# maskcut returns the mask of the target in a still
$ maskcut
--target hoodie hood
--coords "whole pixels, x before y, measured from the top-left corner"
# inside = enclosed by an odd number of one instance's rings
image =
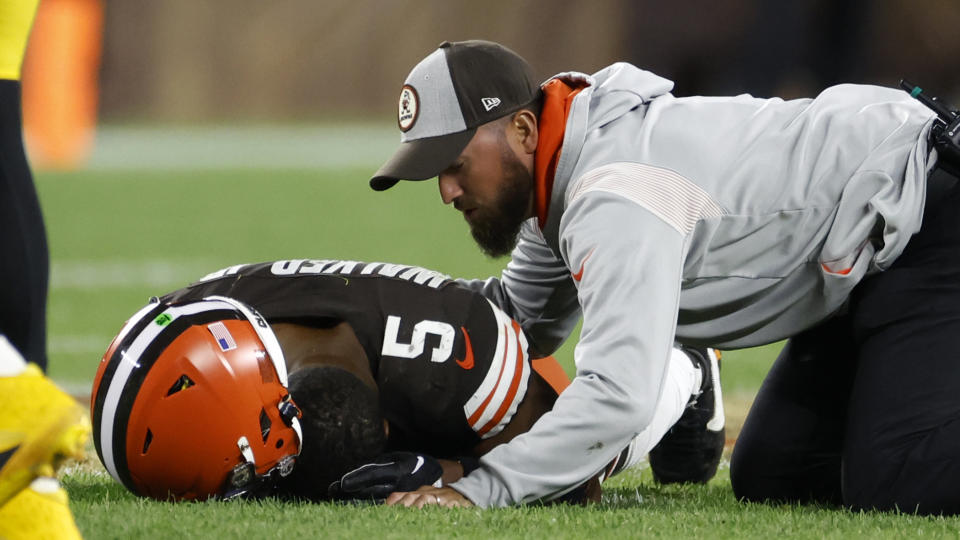
[[[565,195],[587,134],[650,101],[671,91],[674,85],[672,81],[627,63],[617,62],[591,75],[575,72],[566,72],[558,74],[548,80],[559,79],[572,87],[585,87],[575,96],[567,119],[562,147],[554,176],[547,219],[542,231],[549,244],[556,253],[560,221],[562,217]]]
[[[641,104],[668,93],[673,89],[674,82],[625,62],[617,62],[591,75],[574,72],[559,73],[550,79],[561,79],[571,86],[581,86],[585,83],[591,88],[585,128],[591,130],[617,118],[623,114]]]

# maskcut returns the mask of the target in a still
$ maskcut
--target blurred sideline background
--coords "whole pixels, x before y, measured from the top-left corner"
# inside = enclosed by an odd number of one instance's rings
[[[483,38],[502,42],[528,59],[541,79],[567,69],[591,73],[617,60],[629,61],[676,81],[675,95],[749,93],[759,96],[799,97],[812,95],[832,83],[859,82],[893,85],[905,77],[944,97],[960,96],[960,32],[960,3],[953,0],[929,0],[920,4],[906,0],[688,0],[671,4],[653,0],[550,0],[455,2],[440,0],[328,0],[321,3],[293,0],[265,3],[252,0],[164,0],[42,0],[24,75],[26,121],[33,161],[40,166],[74,166],[87,163],[93,150],[94,164],[116,165],[107,154],[129,152],[128,140],[150,136],[142,131],[118,133],[113,126],[239,124],[325,124],[364,121],[388,131],[394,124],[397,91],[410,67],[444,40]],[[75,125],[93,126],[99,118],[104,138],[78,137]],[[71,137],[78,141],[72,154],[49,141]],[[290,156],[284,143],[278,161]],[[187,136],[184,146],[197,148]],[[388,155],[378,147],[374,157]]]
[[[675,95],[747,93],[788,98],[811,96],[833,83],[854,82],[894,86],[905,77],[935,94],[960,104],[960,2],[889,0],[692,0],[672,3],[650,0],[452,2],[448,1],[300,0],[164,0],[42,0],[23,73],[26,138],[48,226],[52,266],[48,331],[51,375],[78,395],[86,395],[100,356],[123,321],[151,296],[177,288],[208,272],[232,264],[283,258],[349,258],[417,264],[465,278],[498,274],[506,260],[490,261],[479,254],[457,212],[441,207],[434,182],[406,183],[386,193],[373,193],[365,183],[399,141],[395,123],[397,93],[409,69],[444,40],[482,38],[502,42],[528,59],[541,79],[566,70],[593,72],[615,61],[627,60],[675,81]],[[728,356],[723,377],[728,387],[750,396],[777,347]],[[572,370],[571,342],[557,356]]]

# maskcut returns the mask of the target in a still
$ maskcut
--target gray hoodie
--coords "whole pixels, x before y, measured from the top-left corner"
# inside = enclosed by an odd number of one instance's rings
[[[550,354],[567,338],[582,314],[583,328],[575,352],[577,377],[548,413],[527,433],[485,455],[479,469],[452,486],[480,506],[499,506],[558,496],[601,470],[634,436],[649,424],[661,387],[672,342],[735,348],[774,342],[800,332],[840,309],[854,286],[865,276],[889,267],[921,225],[927,173],[937,157],[928,154],[927,137],[934,114],[902,91],[873,86],[842,85],[829,88],[815,98],[787,101],[746,96],[674,98],[671,81],[621,62],[590,76],[570,72],[556,77],[590,83],[575,97],[567,121],[547,218],[541,231],[534,219],[526,223],[503,277],[465,283],[489,297],[522,324],[535,354]]]

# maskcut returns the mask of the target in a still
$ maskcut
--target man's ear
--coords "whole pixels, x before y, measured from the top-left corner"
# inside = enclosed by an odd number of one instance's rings
[[[514,114],[512,118],[512,127],[514,131],[519,137],[520,145],[527,154],[531,154],[535,153],[538,143],[538,117],[531,111],[524,109]]]

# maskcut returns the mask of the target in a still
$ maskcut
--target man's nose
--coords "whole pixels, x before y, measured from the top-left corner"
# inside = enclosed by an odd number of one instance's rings
[[[441,174],[438,179],[440,193],[444,204],[450,204],[464,193],[458,181],[453,175]]]

